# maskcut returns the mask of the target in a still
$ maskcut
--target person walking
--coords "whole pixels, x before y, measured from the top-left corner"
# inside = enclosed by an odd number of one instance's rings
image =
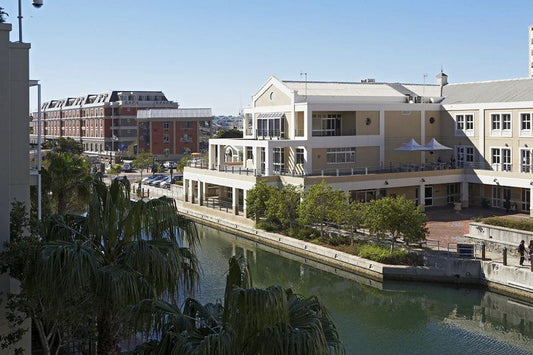
[[[520,256],[520,260],[519,262],[520,266],[523,266],[523,264],[525,257],[524,258],[526,249],[525,246],[525,242],[526,241],[522,240],[519,245],[518,247],[518,251]]]
[[[533,260],[533,240],[530,240],[529,246],[528,247],[529,259],[528,259],[529,261]]]

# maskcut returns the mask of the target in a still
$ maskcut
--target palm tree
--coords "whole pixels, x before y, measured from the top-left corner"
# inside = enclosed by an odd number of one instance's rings
[[[227,277],[224,306],[220,303],[202,305],[192,298],[186,301],[182,310],[176,305],[162,301],[145,300],[133,308],[136,324],[148,324],[146,331],[155,332],[158,338],[137,347],[136,352],[140,354],[299,354],[344,354],[345,350],[339,339],[335,326],[323,305],[314,297],[305,298],[295,294],[289,289],[285,290],[280,286],[272,286],[265,289],[253,288],[251,276],[246,259],[233,257],[230,261],[229,273]]]
[[[89,163],[82,157],[66,153],[61,153],[52,152],[46,158],[45,163],[45,167],[42,172],[43,180],[43,192],[50,193],[52,198],[55,203],[57,213],[63,215],[68,212],[73,212],[72,209],[83,209],[82,206],[89,201],[91,194],[91,189],[93,178],[90,172]]]
[[[98,354],[114,354],[118,352],[118,342],[132,332],[125,321],[128,307],[148,298],[156,300],[166,299],[177,300],[179,292],[193,291],[198,277],[198,264],[193,250],[198,239],[195,224],[177,214],[174,200],[165,198],[132,202],[129,193],[130,189],[128,180],[115,181],[108,187],[97,179],[93,184],[93,191],[87,214],[80,216],[69,215],[53,219],[45,232],[49,241],[42,248],[42,267],[36,277],[49,286],[47,290],[49,298],[63,299],[74,291],[83,291],[89,300],[80,308],[80,312],[90,315],[96,324]]]

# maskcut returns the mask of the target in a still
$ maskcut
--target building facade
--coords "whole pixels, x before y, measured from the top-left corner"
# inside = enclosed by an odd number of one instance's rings
[[[157,108],[177,108],[179,104],[168,100],[161,91],[111,91],[106,93],[96,94],[90,94],[83,96],[49,101],[42,104],[42,124],[41,124],[43,140],[67,137],[80,141],[83,145],[86,153],[95,155],[108,156],[114,155],[119,151],[129,151],[133,154],[135,149],[137,137],[137,111],[142,109]],[[30,138],[33,144],[37,142],[37,113],[34,113],[30,125],[31,133]]]
[[[210,108],[181,108],[179,109],[149,109],[137,111],[138,129],[138,135],[137,139],[139,152],[149,152],[161,159],[169,159],[176,160],[183,156],[199,151],[199,144],[201,132],[200,127],[210,127],[213,116]]]
[[[244,111],[244,137],[240,139],[210,139],[209,158],[204,165],[184,169],[185,202],[201,204],[212,202],[230,204],[234,213],[245,213],[247,192],[260,178],[277,185],[293,184],[304,188],[324,180],[333,187],[345,191],[353,199],[364,202],[383,196],[404,195],[424,207],[442,206],[460,202],[462,206],[485,205],[530,213],[533,181],[532,169],[533,135],[531,127],[533,111],[533,79],[523,79],[448,85],[446,74],[440,72],[435,85],[377,83],[373,80],[358,82],[324,82],[282,81],[272,76],[253,97],[251,107]],[[444,146],[434,150],[414,151],[399,149],[412,138],[424,146],[434,138]],[[236,149],[243,151],[239,158],[227,153]]]

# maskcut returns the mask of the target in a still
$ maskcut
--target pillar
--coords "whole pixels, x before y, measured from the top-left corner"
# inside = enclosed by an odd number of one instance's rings
[[[531,187],[530,190],[530,217],[533,217],[533,187]]]
[[[217,151],[218,149],[217,156],[217,160],[216,165],[218,171],[221,167],[224,160],[224,153],[222,147],[224,146],[220,145],[217,145]]]
[[[195,203],[194,194],[194,190],[193,186],[194,184],[194,180],[189,180],[189,196],[190,202],[194,204]]]
[[[203,204],[203,187],[204,183],[200,181],[197,181],[198,197],[198,203],[201,207]]]
[[[308,175],[312,174],[312,148],[304,147],[304,163],[303,165],[305,174]]]
[[[238,194],[238,189],[234,187],[232,187],[232,206],[233,212],[236,216],[238,213],[238,199],[237,192]]]
[[[189,191],[188,187],[189,181],[188,179],[184,179],[183,182],[183,190],[184,200],[185,202],[189,202]]]
[[[246,203],[247,195],[247,190],[245,189],[243,189],[243,213],[245,218],[248,218],[247,209],[247,201]]]
[[[242,147],[243,150],[242,161],[243,159],[242,164],[242,168],[245,169],[246,169],[246,162],[248,158],[247,155],[247,147],[245,146]]]
[[[419,186],[418,202],[421,207],[422,211],[425,211],[425,184],[423,183],[422,182]]]
[[[216,162],[216,152],[215,145],[210,143],[209,145],[208,164],[208,169],[214,169]]]
[[[256,172],[257,176],[261,174],[261,147],[255,147],[254,161],[254,168]]]
[[[467,182],[462,182],[461,185],[461,202],[462,208],[468,208],[469,206],[469,183]]]
[[[265,149],[265,175],[268,176],[272,174],[273,170],[273,148],[268,146]]]

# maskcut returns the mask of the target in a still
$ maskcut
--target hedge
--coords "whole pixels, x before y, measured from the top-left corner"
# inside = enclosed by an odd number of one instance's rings
[[[489,217],[481,220],[481,222],[490,225],[520,230],[526,231],[533,232],[533,221],[531,221],[524,219],[517,220],[505,218],[497,217]]]

